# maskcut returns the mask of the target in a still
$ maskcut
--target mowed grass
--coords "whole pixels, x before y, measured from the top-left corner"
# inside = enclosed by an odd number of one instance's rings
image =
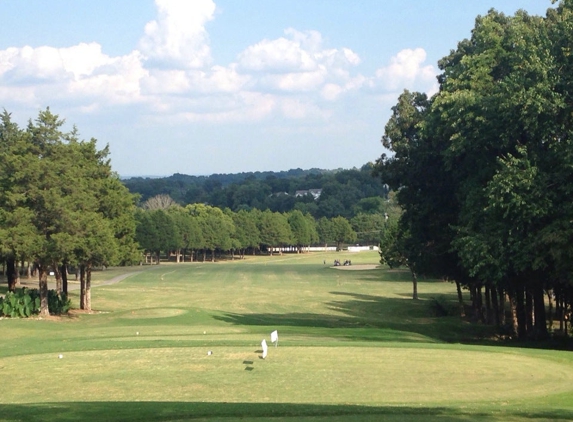
[[[119,283],[105,286],[104,282],[121,274],[121,268],[96,273],[92,296],[94,313],[44,320],[1,320],[0,377],[3,387],[0,397],[0,421],[108,420],[112,421],[263,420],[352,421],[381,420],[452,421],[573,420],[573,359],[570,352],[491,345],[491,328],[465,322],[456,316],[436,316],[432,298],[440,296],[455,305],[455,287],[448,282],[419,280],[420,301],[412,301],[409,272],[372,268],[379,258],[374,251],[356,254],[332,253],[254,257],[241,261],[175,264],[129,269],[133,274]],[[331,268],[332,259],[352,259],[352,267]],[[268,357],[260,359],[262,338],[270,344]],[[279,330],[278,348],[270,343],[270,331]],[[77,292],[72,292],[72,301],[78,303]]]

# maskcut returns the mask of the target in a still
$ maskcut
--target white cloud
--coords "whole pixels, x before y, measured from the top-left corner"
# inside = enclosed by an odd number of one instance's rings
[[[251,76],[251,84],[258,89],[289,93],[301,93],[316,92],[317,98],[325,98],[332,101],[339,97],[338,96],[352,87],[348,84],[351,78],[347,69],[360,63],[360,57],[349,48],[335,49],[324,48],[321,34],[316,31],[307,31],[303,32],[290,28],[285,31],[285,36],[274,40],[266,39],[245,49],[238,57],[237,70]],[[345,87],[335,91],[334,86]]]
[[[201,68],[211,62],[211,56],[205,24],[213,18],[216,6],[212,0],[155,0],[158,11],[158,18],[146,24],[145,29],[145,34],[140,41],[139,47],[143,54],[154,64],[163,67]]]
[[[204,25],[214,17],[215,5],[212,0],[156,0],[157,18],[146,25],[138,48],[123,56],[111,57],[105,54],[98,42],[84,43],[65,48],[43,47],[33,48],[29,46],[0,50],[0,103],[9,108],[10,103],[37,109],[49,105],[55,108],[72,107],[82,113],[101,113],[111,106],[137,106],[142,116],[153,115],[164,121],[248,122],[279,117],[290,119],[328,119],[334,107],[343,108],[342,97],[365,88],[378,94],[405,88],[436,86],[434,66],[423,65],[427,55],[423,49],[403,50],[390,60],[390,64],[377,70],[375,75],[366,77],[352,70],[361,63],[360,57],[349,48],[331,48],[326,46],[321,34],[316,31],[298,31],[292,28],[286,29],[283,36],[273,40],[264,39],[238,54],[236,63],[226,65],[212,64],[208,35]]]
[[[102,53],[100,45],[96,43],[82,44],[66,48],[43,47],[33,48],[28,46],[0,51],[0,99],[9,98],[13,101],[32,107],[40,107],[58,102],[67,103],[89,103],[88,109],[94,109],[93,99],[106,103],[129,103],[140,99],[139,94],[140,80],[147,75],[141,64],[141,55],[136,50],[127,56],[110,57]]]
[[[375,74],[371,86],[376,87],[380,87],[386,90],[393,91],[399,90],[405,88],[416,89],[420,87],[427,89],[435,83],[435,79],[437,72],[433,65],[423,65],[426,59],[426,53],[424,49],[420,48],[414,49],[404,49],[392,58],[389,65],[378,69]]]
[[[326,69],[322,68],[312,72],[296,72],[280,74],[270,74],[263,76],[259,79],[260,86],[266,89],[276,90],[290,92],[306,92],[315,90],[323,84],[327,76]]]
[[[321,109],[315,102],[302,98],[287,98],[289,97],[281,99],[280,104],[280,109],[284,117],[291,119],[303,119],[314,118],[327,119],[331,114],[329,111]]]
[[[217,123],[238,122],[250,122],[259,121],[268,117],[274,113],[277,108],[277,98],[273,95],[256,92],[243,91],[234,95],[218,96],[211,96],[200,98],[180,97],[168,104],[163,105],[168,108],[161,110],[169,113],[165,116],[156,116],[153,118],[165,121],[176,124],[180,123],[199,122]]]
[[[275,40],[264,40],[254,45],[249,47],[239,55],[239,64],[242,70],[251,71],[278,71],[282,72],[295,71],[310,71],[316,69],[316,62],[309,52],[301,48],[301,43],[281,37]]]
[[[337,99],[341,93],[343,93],[344,89],[340,86],[336,84],[332,83],[329,83],[324,86],[321,91],[321,95],[326,99],[330,101],[333,101]]]

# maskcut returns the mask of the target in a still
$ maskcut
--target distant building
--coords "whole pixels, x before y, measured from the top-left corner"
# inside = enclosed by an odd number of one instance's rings
[[[273,193],[268,196],[271,197],[277,197],[284,196],[288,196],[290,195],[286,192],[275,192],[277,193]]]
[[[312,195],[315,201],[316,200],[321,196],[322,190],[323,189],[311,189],[307,190],[297,190],[295,193],[295,197],[300,197],[308,195]]]

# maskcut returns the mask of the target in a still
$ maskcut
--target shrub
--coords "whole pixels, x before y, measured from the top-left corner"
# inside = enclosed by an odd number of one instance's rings
[[[4,298],[0,298],[0,316],[8,316],[12,318],[19,317],[30,317],[31,315],[39,313],[40,305],[40,299],[38,294],[34,294],[34,291],[29,291],[25,288],[15,292],[7,292]]]
[[[4,316],[14,318],[19,317],[26,318],[39,313],[40,309],[40,297],[38,289],[30,289],[24,288],[15,292],[7,292],[4,298],[0,298],[0,316]],[[48,306],[50,314],[55,315],[59,315],[67,313],[71,306],[71,302],[65,294],[59,294],[54,290],[48,291]]]
[[[48,293],[48,305],[50,314],[56,315],[60,315],[68,312],[71,306],[71,302],[65,293],[59,294],[54,290],[50,290]]]

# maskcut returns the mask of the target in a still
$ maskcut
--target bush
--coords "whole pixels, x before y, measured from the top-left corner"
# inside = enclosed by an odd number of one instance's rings
[[[4,298],[0,298],[0,316],[15,318],[17,317],[26,318],[40,313],[40,295],[38,289],[30,289],[24,288],[15,292],[7,292]],[[67,313],[71,306],[71,302],[65,294],[59,294],[54,290],[48,291],[48,306],[50,314],[55,315],[59,315]]]
[[[55,315],[66,314],[69,310],[71,306],[71,302],[65,293],[59,294],[54,290],[50,290],[48,293],[48,305],[50,314]]]
[[[40,302],[39,294],[34,294],[34,291],[28,291],[27,289],[23,289],[15,292],[7,292],[4,298],[0,298],[0,316],[7,316],[12,318],[19,317],[29,317],[34,314],[39,314]]]

